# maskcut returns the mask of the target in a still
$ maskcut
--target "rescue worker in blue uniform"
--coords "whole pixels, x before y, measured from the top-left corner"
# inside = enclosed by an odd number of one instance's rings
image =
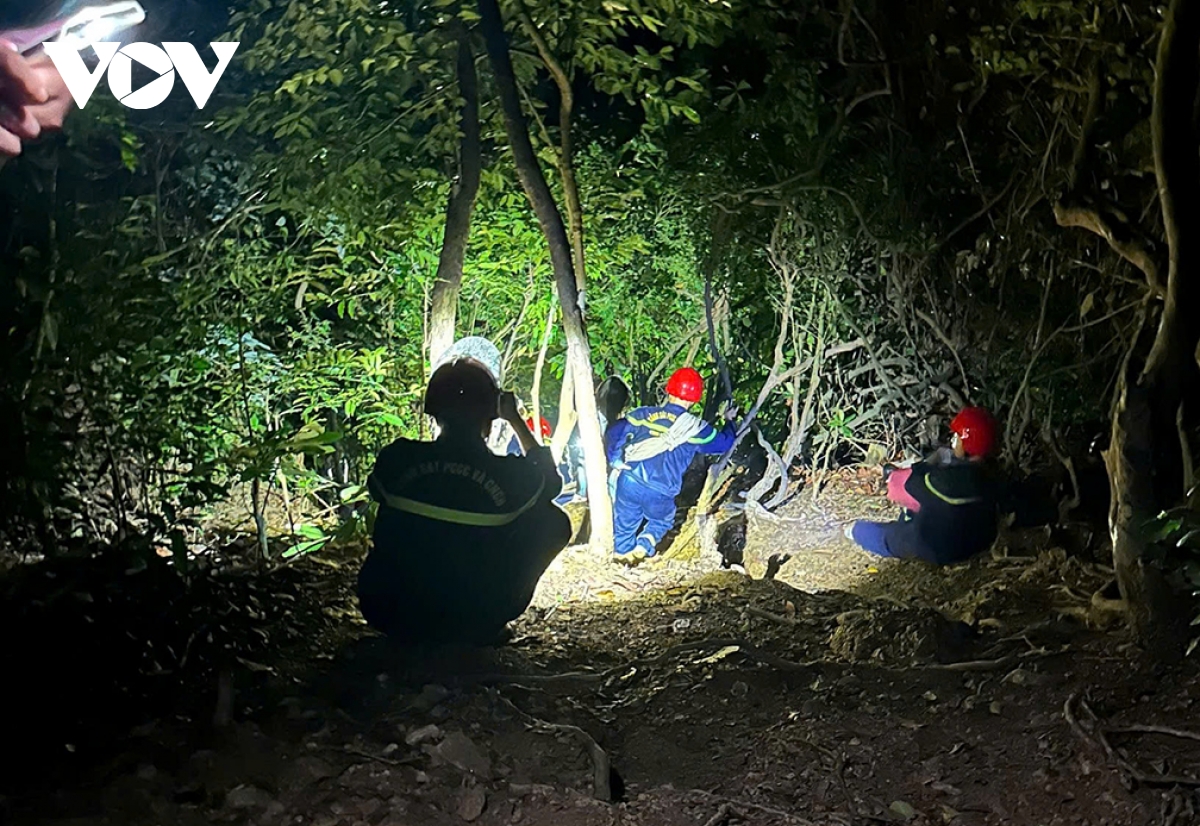
[[[425,411],[436,419],[441,432],[435,442],[399,439],[381,452],[367,484],[379,507],[371,550],[359,575],[358,592],[362,614],[372,626],[403,642],[451,642],[490,643],[502,636],[506,624],[527,609],[540,576],[571,538],[570,520],[553,502],[562,484],[548,448],[539,446],[518,412],[514,395],[501,391],[488,366],[466,357],[440,365],[430,380],[425,397]],[[504,419],[517,435],[525,455],[516,458],[491,453],[485,440],[497,416]]]
[[[727,425],[720,431],[687,411],[703,398],[703,378],[693,368],[683,368],[673,374],[666,385],[667,403],[660,406],[639,408],[612,424],[606,435],[607,456],[616,478],[614,493],[614,549],[620,560],[634,562],[656,555],[658,544],[674,525],[676,510],[675,498],[679,493],[686,470],[697,453],[720,454],[731,448],[736,440],[736,429],[729,421],[737,412],[732,408],[726,413]]]
[[[989,549],[997,535],[1002,488],[986,463],[997,443],[997,425],[990,413],[982,407],[967,407],[950,422],[953,439],[951,449],[910,468],[896,469],[888,476],[888,497],[906,510],[901,519],[891,522],[857,521],[847,528],[846,535],[863,549],[878,556],[922,560],[939,566],[961,562]]]

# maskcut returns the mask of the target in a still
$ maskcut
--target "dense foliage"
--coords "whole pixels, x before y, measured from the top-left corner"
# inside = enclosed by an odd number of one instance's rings
[[[1023,466],[1068,452],[1072,427],[1106,417],[1116,374],[1157,288],[1126,248],[1105,242],[1097,220],[1161,258],[1148,123],[1158,14],[1105,0],[954,5],[710,0],[519,0],[504,7],[532,134],[554,187],[562,184],[559,98],[544,48],[575,91],[573,166],[579,181],[588,267],[587,317],[597,371],[622,375],[647,402],[670,366],[691,358],[714,378],[715,390],[754,410],[784,465],[880,457],[939,438],[938,421],[965,400],[988,404],[1007,419],[1006,461]],[[48,141],[0,174],[5,201],[3,418],[14,445],[3,488],[4,538],[14,548],[49,551],[129,539],[141,551],[170,548],[181,565],[202,544],[197,522],[232,490],[256,525],[262,554],[307,551],[362,525],[362,481],[375,450],[398,434],[420,434],[429,299],[459,142],[455,44],[478,22],[473,7],[442,0],[400,6],[363,0],[250,0],[210,26],[244,42],[233,68],[203,114],[183,98],[160,110],[134,114],[99,96],[59,140]],[[479,59],[484,175],[469,238],[457,330],[492,337],[504,351],[509,384],[528,399],[543,340],[549,349],[541,403],[553,409],[564,362],[545,241],[516,180],[485,62]]]

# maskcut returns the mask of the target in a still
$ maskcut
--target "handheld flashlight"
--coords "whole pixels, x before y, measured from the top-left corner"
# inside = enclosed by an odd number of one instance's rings
[[[145,9],[135,0],[120,0],[115,2],[85,7],[75,14],[59,18],[37,26],[0,32],[0,40],[5,40],[13,44],[21,54],[28,54],[46,42],[53,40],[70,44],[81,49],[92,43],[103,41],[138,25],[146,19]]]

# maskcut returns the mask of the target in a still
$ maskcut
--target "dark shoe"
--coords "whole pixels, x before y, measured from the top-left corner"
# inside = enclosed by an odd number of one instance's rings
[[[613,556],[613,561],[630,567],[638,565],[647,558],[645,549],[639,546],[635,546],[635,548],[625,553],[615,552]]]
[[[509,643],[514,638],[514,632],[506,625],[496,630],[479,631],[471,635],[468,641],[472,644],[482,647],[500,647]]]

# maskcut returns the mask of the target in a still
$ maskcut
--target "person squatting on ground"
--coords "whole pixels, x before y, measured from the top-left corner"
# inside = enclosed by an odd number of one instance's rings
[[[513,394],[501,391],[491,370],[470,358],[444,363],[433,375],[426,390],[425,409],[438,423],[441,433],[434,442],[400,439],[381,451],[368,482],[372,497],[379,503],[372,548],[359,575],[358,592],[362,613],[371,625],[401,642],[494,642],[528,606],[541,575],[570,539],[571,527],[567,515],[552,503],[562,485],[548,448],[539,446],[519,415]],[[498,415],[518,434],[525,457],[496,456],[484,441]]]
[[[720,432],[687,410],[702,399],[704,390],[702,376],[692,368],[683,368],[673,373],[666,386],[667,400],[665,405],[636,409],[609,427],[606,440],[607,455],[615,477],[614,502],[614,550],[619,557],[633,561],[655,555],[658,544],[674,525],[676,510],[675,498],[679,493],[686,470],[697,453],[720,454],[731,448],[736,438],[736,428],[728,421],[736,415],[736,408],[726,412],[727,423]]]
[[[997,442],[997,425],[990,413],[981,407],[969,407],[962,410],[951,422],[953,439],[950,451],[941,450],[932,458],[908,468],[894,469],[888,478],[888,498],[902,506],[909,514],[894,522],[857,521],[847,529],[846,535],[868,552],[885,557],[917,559],[939,565],[961,562],[988,549],[997,536],[1000,489],[986,462]]]

